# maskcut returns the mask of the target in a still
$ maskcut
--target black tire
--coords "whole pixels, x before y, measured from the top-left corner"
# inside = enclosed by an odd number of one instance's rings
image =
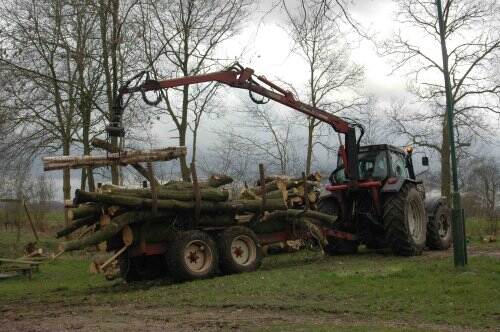
[[[351,241],[343,239],[339,239],[334,237],[329,236],[327,237],[328,245],[327,244],[324,249],[328,255],[345,255],[354,254],[358,252],[359,243],[356,241]],[[340,218],[339,211],[340,210],[338,204],[335,200],[330,198],[331,199],[324,199],[319,201],[318,206],[318,211],[324,213],[331,215],[334,215]]]
[[[220,268],[223,273],[228,274],[232,274],[255,271],[261,266],[263,256],[262,247],[259,242],[257,237],[253,231],[247,227],[241,226],[233,226],[223,231],[219,236],[217,244],[218,244],[220,259]]]
[[[429,216],[429,220],[427,224],[427,236],[426,243],[428,248],[432,250],[446,250],[450,247],[452,242],[451,219],[450,209],[445,205],[439,204],[433,215]]]
[[[197,230],[180,232],[178,236],[172,241],[166,253],[166,258],[168,269],[173,278],[178,281],[195,280],[209,278],[215,273],[218,265],[218,254],[214,240],[206,233]]]
[[[426,217],[424,203],[421,196],[414,185],[408,183],[403,185],[399,192],[385,197],[383,217],[386,239],[389,246],[394,254],[404,256],[413,256],[421,254],[425,246],[426,236]]]
[[[128,251],[126,251],[118,257],[118,262],[120,273],[121,278],[128,283],[131,282],[138,281],[142,280],[141,276],[137,270],[136,267],[131,257],[129,257]]]

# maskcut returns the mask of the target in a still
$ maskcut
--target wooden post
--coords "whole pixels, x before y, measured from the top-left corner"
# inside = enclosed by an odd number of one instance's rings
[[[265,178],[265,173],[264,166],[261,162],[259,165],[260,182],[261,192],[261,199],[262,197],[261,204],[261,215],[264,216],[265,209],[266,203],[266,197]]]
[[[101,271],[104,269],[111,263],[115,260],[116,260],[118,256],[122,254],[128,247],[126,244],[125,246],[118,251],[111,257],[105,262],[101,265],[98,267],[99,271]]]
[[[304,201],[305,205],[304,210],[306,210],[306,211],[310,209],[309,192],[308,184],[306,174],[305,172],[302,172],[302,177],[304,185]]]
[[[22,201],[24,208],[26,214],[31,228],[33,232],[35,238],[37,243],[39,241],[39,237],[38,235],[32,219],[26,204],[26,201],[23,199]]]
[[[191,166],[191,170],[193,183],[193,189],[195,200],[195,219],[197,225],[198,223],[200,218],[201,204],[201,195],[198,181],[195,162],[192,162],[190,166]]]
[[[157,182],[150,179],[155,179],[153,167],[151,162],[147,162],[147,166],[150,182],[151,191],[152,195],[152,210],[153,216],[157,216],[158,206],[158,193]]]

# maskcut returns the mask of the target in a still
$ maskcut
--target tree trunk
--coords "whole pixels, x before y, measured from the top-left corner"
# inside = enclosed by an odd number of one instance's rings
[[[312,159],[313,151],[313,146],[314,142],[313,141],[313,137],[315,125],[315,120],[311,117],[308,121],[308,137],[307,148],[306,165],[306,169],[305,171],[306,175],[310,174],[311,170]]]
[[[450,155],[450,151],[448,129],[447,125],[446,116],[443,121],[442,137],[441,152],[441,196],[446,197],[446,198],[451,207],[451,178]]]
[[[183,91],[182,116],[181,127],[179,131],[179,142],[180,146],[186,146],[187,122],[187,117],[189,102],[188,97],[189,99],[189,87],[184,85]],[[189,167],[187,163],[186,156],[179,157],[179,159],[182,177],[183,181],[191,182],[191,173]]]
[[[70,169],[68,168],[64,168],[63,171],[63,195],[64,201],[70,200],[71,198],[71,184],[70,182],[71,178]],[[64,141],[63,144],[63,155],[69,155],[70,151],[70,144],[68,141]],[[65,213],[65,225],[67,226],[69,225],[69,221],[67,211]]]

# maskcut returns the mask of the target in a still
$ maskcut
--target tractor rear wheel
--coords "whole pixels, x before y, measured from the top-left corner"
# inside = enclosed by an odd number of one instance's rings
[[[451,217],[449,208],[441,203],[435,211],[433,216],[429,218],[427,226],[427,238],[426,243],[428,248],[432,250],[447,250],[451,245],[452,240],[451,223]]]
[[[254,232],[249,228],[241,226],[234,226],[223,231],[219,236],[218,241],[218,245],[220,257],[220,268],[223,273],[230,274],[255,271],[261,266],[263,254],[262,248]]]
[[[405,256],[412,256],[421,254],[426,242],[426,226],[427,222],[426,217],[424,203],[421,196],[414,185],[408,183],[403,185],[398,193],[388,195],[385,199],[384,206],[383,219],[387,242],[394,254]]]
[[[359,244],[357,241],[351,241],[328,236],[327,238],[328,244],[324,247],[325,252],[329,255],[343,255],[354,254],[358,252],[358,248]],[[340,219],[340,215],[338,203],[333,199],[324,199],[319,201],[318,206],[318,211],[327,214],[336,216]]]
[[[203,279],[210,277],[214,274],[218,265],[218,255],[215,243],[207,233],[196,230],[181,232],[170,245],[166,253],[166,257],[168,269],[173,278],[179,281]]]

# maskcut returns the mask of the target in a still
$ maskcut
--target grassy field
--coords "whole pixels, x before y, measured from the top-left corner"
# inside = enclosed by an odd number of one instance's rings
[[[319,252],[303,251],[298,253],[267,256],[260,271],[240,275],[222,276],[207,280],[177,284],[167,280],[125,284],[119,280],[107,281],[101,276],[88,274],[91,255],[68,255],[59,261],[43,266],[31,281],[23,278],[0,281],[0,324],[15,330],[24,330],[38,323],[36,330],[68,329],[99,330],[133,330],[146,327],[150,330],[174,330],[315,331],[362,331],[497,330],[500,325],[500,247],[498,243],[482,244],[471,235],[469,265],[466,269],[455,270],[450,252],[425,252],[421,257],[403,258],[363,251],[355,256],[324,257]],[[6,240],[13,240],[0,231],[0,250],[4,250]],[[47,248],[56,245],[53,240],[45,239]]]

